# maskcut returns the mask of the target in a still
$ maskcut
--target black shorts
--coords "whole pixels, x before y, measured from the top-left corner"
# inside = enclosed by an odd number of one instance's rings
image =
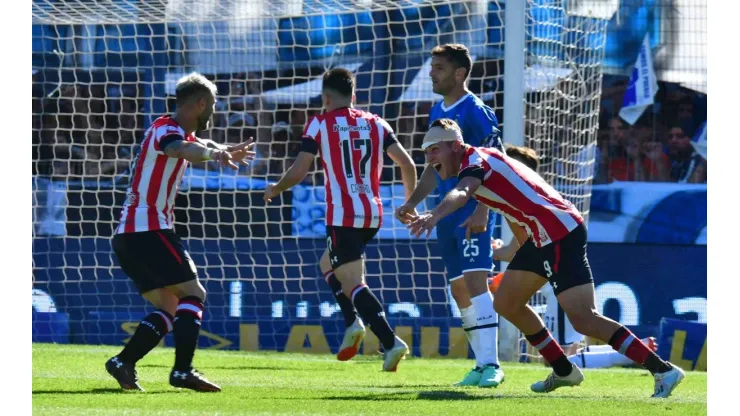
[[[593,277],[587,256],[587,232],[584,225],[579,225],[564,238],[540,248],[536,247],[531,238],[526,241],[518,250],[507,269],[533,272],[548,280],[552,286],[556,295],[570,288],[584,284],[593,283]]]
[[[347,263],[364,258],[364,253],[367,243],[376,235],[379,230],[378,228],[357,228],[333,226],[327,225],[326,229],[327,237],[327,244],[332,268],[336,268]]]
[[[179,237],[171,229],[163,230],[116,234],[112,240],[112,247],[122,269],[134,283],[140,293],[144,293],[161,288],[198,279],[197,271],[189,254],[185,249]]]

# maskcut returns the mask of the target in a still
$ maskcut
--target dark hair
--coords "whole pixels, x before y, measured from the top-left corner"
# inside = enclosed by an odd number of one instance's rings
[[[472,60],[467,47],[461,44],[443,44],[445,45],[440,45],[434,48],[431,53],[433,57],[443,57],[454,64],[458,68],[463,67],[466,71],[465,80],[469,77],[472,67]]]
[[[442,118],[440,119],[434,120],[430,126],[430,129],[436,127],[440,127],[444,129],[445,130],[455,129],[460,130],[460,128],[455,121],[452,120],[447,118]]]
[[[354,91],[355,84],[352,72],[344,68],[338,67],[332,69],[325,73],[323,77],[322,90],[331,90],[344,97],[351,97]]]
[[[539,166],[539,158],[534,150],[528,147],[521,146],[507,145],[506,150],[506,155],[521,162],[531,169],[536,172]]]
[[[176,85],[176,89],[175,93],[176,97],[176,102],[178,106],[184,103],[193,97],[198,98],[198,99],[206,95],[210,95],[214,97],[217,95],[217,89],[216,85],[197,72],[194,72],[179,79]]]

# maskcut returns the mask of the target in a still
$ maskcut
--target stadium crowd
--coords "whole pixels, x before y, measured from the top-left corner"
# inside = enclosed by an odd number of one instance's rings
[[[135,85],[64,84],[49,98],[34,74],[33,93],[33,174],[60,180],[126,179],[131,162],[136,153],[135,145],[143,140],[145,120],[142,111],[143,104]],[[632,127],[618,116],[626,81],[605,82],[602,96],[593,183],[601,184],[622,181],[706,183],[707,162],[693,147],[691,139],[706,118],[706,96],[678,86],[662,83],[655,112],[651,106]],[[274,181],[289,167],[300,149],[300,139],[306,121],[322,110],[316,106],[275,104],[265,99],[262,93],[263,83],[252,74],[243,74],[218,84],[223,98],[217,103],[213,129],[203,136],[222,143],[237,143],[249,137],[256,137],[258,158],[252,166],[241,169],[239,173]],[[424,165],[424,155],[420,147],[428,122],[428,114],[433,102],[401,103],[398,118],[390,119],[399,140],[419,166]],[[324,184],[320,168],[306,180],[313,185]],[[401,177],[400,173],[387,168],[382,175],[385,182]],[[215,166],[196,165],[197,168],[215,170]],[[174,99],[168,99],[168,109],[174,109]],[[547,165],[547,152],[543,152],[543,165]]]

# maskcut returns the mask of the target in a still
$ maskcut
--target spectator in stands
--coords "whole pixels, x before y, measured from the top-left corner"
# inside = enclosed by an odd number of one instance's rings
[[[651,130],[643,125],[630,129],[626,136],[626,145],[620,155],[614,153],[608,164],[608,182],[617,181],[666,181],[670,178],[668,174],[669,168],[668,160],[663,152],[661,144],[650,140]]]
[[[674,182],[683,183],[706,183],[707,172],[706,161],[701,155],[697,153],[691,144],[691,139],[688,133],[694,133],[686,126],[687,122],[681,123],[676,121],[671,124],[668,134],[667,141],[671,167],[670,172],[670,177]]]

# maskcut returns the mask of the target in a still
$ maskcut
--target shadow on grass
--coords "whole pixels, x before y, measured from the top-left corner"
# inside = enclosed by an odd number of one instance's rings
[[[534,396],[522,394],[508,395],[482,395],[478,394],[474,395],[464,391],[448,390],[429,390],[431,391],[412,392],[372,393],[357,395],[323,397],[322,400],[347,401],[396,401],[405,399],[410,400],[443,401],[470,401],[512,399],[546,399],[546,396]],[[403,386],[412,388],[424,386]],[[567,398],[575,398],[571,396]]]
[[[491,397],[476,395],[471,395],[465,392],[458,391],[436,390],[431,391],[413,392],[371,393],[359,395],[324,397],[323,400],[348,401],[397,401],[404,396],[409,400],[423,400],[434,401],[441,400],[445,401],[458,400],[471,400],[469,401],[491,399]],[[411,388],[420,387],[422,386],[403,386]]]
[[[149,394],[172,393],[169,391],[151,391],[147,392],[131,391],[126,391],[119,388],[93,388],[95,389],[81,390],[32,390],[32,396],[39,395],[80,395],[103,394],[135,394],[139,393],[144,394]]]
[[[283,371],[287,370],[294,371],[315,371],[315,368],[292,367],[288,366],[284,367],[274,366],[244,365],[199,365],[197,369],[206,371],[211,370],[255,370],[278,371]],[[142,364],[137,366],[137,368],[164,368],[171,369],[172,365],[150,364]]]

